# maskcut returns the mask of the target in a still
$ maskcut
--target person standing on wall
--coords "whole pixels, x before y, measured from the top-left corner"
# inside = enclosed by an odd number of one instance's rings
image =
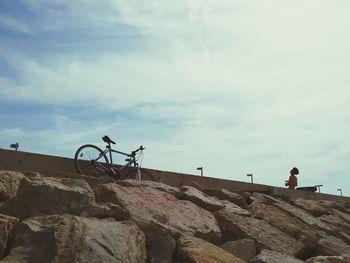
[[[298,168],[294,167],[290,172],[290,176],[288,181],[285,181],[285,186],[288,186],[289,189],[295,189],[298,184],[296,175],[300,174],[299,173],[299,172]]]

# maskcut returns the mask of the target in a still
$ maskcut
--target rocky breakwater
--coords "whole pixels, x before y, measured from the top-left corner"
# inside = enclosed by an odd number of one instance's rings
[[[22,172],[0,171],[0,262],[65,262],[174,263],[239,263],[243,262],[260,263],[291,263],[304,262],[321,263],[350,262],[350,204],[325,201],[314,201],[299,199],[289,199],[257,193],[236,193],[223,189],[201,188],[195,183],[196,188],[188,185],[178,188],[155,182],[127,180],[115,182],[109,177],[96,178],[79,175],[71,175],[55,173],[43,175],[35,172]]]

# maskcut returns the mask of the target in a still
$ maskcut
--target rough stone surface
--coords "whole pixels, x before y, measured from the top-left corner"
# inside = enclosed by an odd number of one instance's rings
[[[308,263],[350,263],[350,259],[349,257],[331,256],[318,256],[316,257],[311,258],[305,261]]]
[[[0,259],[4,257],[9,239],[12,237],[14,225],[18,222],[18,219],[14,217],[9,216],[0,214]]]
[[[208,195],[213,196],[214,196],[220,199],[221,200],[227,200],[241,207],[242,208],[246,209],[248,206],[245,200],[242,196],[238,194],[233,192],[226,189],[212,188],[207,188],[202,190]]]
[[[305,210],[312,214],[313,216],[318,217],[324,215],[330,214],[329,209],[328,209],[322,206],[319,201],[302,199],[299,198],[292,201],[292,203],[296,206]]]
[[[320,255],[329,256],[346,256],[350,257],[350,246],[347,244],[342,240],[334,236],[324,235],[319,241],[319,253]]]
[[[267,223],[266,221],[248,217],[244,217],[236,214],[233,212],[226,209],[223,209],[215,213],[219,223],[223,234],[223,241],[227,241],[234,240],[241,238],[248,237],[254,239],[257,243],[258,249],[267,249],[281,252],[286,253],[292,255],[296,255],[302,253],[306,247],[303,244],[292,237],[289,236],[283,232]]]
[[[25,176],[22,173],[13,171],[0,171],[0,201],[10,199],[16,196],[20,183]]]
[[[124,186],[133,187],[149,187],[168,193],[176,196],[177,197],[181,195],[181,192],[179,188],[171,186],[161,183],[153,181],[140,181],[132,179],[127,179],[125,180],[117,181],[117,184]]]
[[[44,263],[51,262],[127,262],[144,263],[243,262],[300,262],[301,259],[310,262],[349,262],[350,244],[350,203],[343,202],[321,201],[287,198],[281,195],[270,195],[266,193],[235,193],[222,189],[207,189],[192,181],[196,188],[185,186],[178,188],[155,182],[130,180],[116,181],[106,176],[97,177],[58,172],[44,172],[45,176],[35,171],[17,173],[0,170],[0,262]]]
[[[257,218],[262,219],[298,240],[302,240],[310,246],[310,241],[314,247],[317,243],[319,237],[318,233],[314,230],[308,225],[299,219],[294,217],[278,208],[274,206],[262,203],[256,203],[250,207],[250,211],[253,217]]]
[[[315,218],[313,215],[302,209],[289,204],[289,203],[283,201],[279,201],[281,202],[273,203],[274,206],[276,206],[282,210],[298,218],[303,221],[310,226],[321,230],[329,232],[333,230],[327,224],[323,222],[319,219]]]
[[[172,236],[167,234],[157,233],[146,233],[146,240],[147,258],[147,262],[154,263],[172,263],[172,258],[174,254],[176,247],[176,242]]]
[[[11,214],[20,218],[25,218],[31,216],[36,216],[45,214],[66,213],[77,215],[89,207],[91,203],[94,203],[94,194],[89,185],[85,181],[78,179],[53,178],[43,177],[40,178],[36,177],[35,178],[23,180],[18,190],[17,195],[12,206]]]
[[[251,263],[300,263],[305,262],[287,254],[284,254],[279,252],[267,250],[262,250],[260,254],[253,258],[250,262]]]
[[[221,200],[222,204],[225,206],[225,210],[239,215],[246,216],[250,216],[250,212],[247,210],[242,208],[235,204],[231,202],[226,200]]]
[[[108,200],[123,207],[130,213],[131,217],[143,230],[147,231],[148,229],[159,228],[169,231],[172,235],[179,236],[183,234],[191,234],[216,243],[220,240],[221,236],[220,229],[214,216],[209,212],[188,201],[179,200],[173,195],[148,187],[127,187],[115,184],[104,184],[96,192],[96,197],[98,201],[104,201]]]
[[[205,194],[199,190],[193,187],[189,186],[184,186],[180,188],[181,193],[180,199],[188,200],[209,211],[216,211],[221,209],[225,206],[218,200]]]
[[[105,262],[126,263],[145,262],[146,257],[145,242],[144,235],[136,225],[130,221],[120,222],[106,219],[102,220],[65,215],[60,216],[54,215],[48,216],[36,217],[25,220],[16,227],[16,232],[12,246],[9,255],[1,261],[6,263],[13,262],[40,263],[53,262],[51,263],[72,262],[90,262],[92,263]]]
[[[248,239],[241,239],[234,241],[229,241],[221,245],[220,247],[237,257],[247,262],[253,258],[256,254],[256,248],[255,241],[247,238]]]
[[[346,234],[350,234],[350,224],[340,217],[333,215],[324,215],[320,217],[319,218],[319,219],[331,226],[334,230],[340,232],[340,231],[344,231]]]
[[[244,263],[244,261],[234,256],[221,248],[214,245],[210,243],[198,238],[185,236],[180,238],[177,243],[178,247],[177,252],[178,260],[183,263],[240,263]]]

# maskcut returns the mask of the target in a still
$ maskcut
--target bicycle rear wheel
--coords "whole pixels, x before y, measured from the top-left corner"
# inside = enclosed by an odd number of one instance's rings
[[[86,174],[90,175],[99,176],[110,172],[108,159],[100,148],[94,145],[87,144],[82,146],[76,151],[75,158],[75,164],[77,171],[81,174]]]
[[[155,179],[153,175],[148,171],[145,169],[140,169],[141,179],[142,181],[146,180],[151,181],[155,181]],[[127,175],[122,179],[137,179],[137,175],[138,171],[136,167],[135,169],[131,169]]]

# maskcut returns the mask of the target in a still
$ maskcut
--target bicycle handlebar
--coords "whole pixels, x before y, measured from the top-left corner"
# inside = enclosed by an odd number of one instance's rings
[[[137,153],[139,151],[144,151],[142,150],[147,149],[141,145],[137,150],[132,151],[131,155],[133,155]]]

